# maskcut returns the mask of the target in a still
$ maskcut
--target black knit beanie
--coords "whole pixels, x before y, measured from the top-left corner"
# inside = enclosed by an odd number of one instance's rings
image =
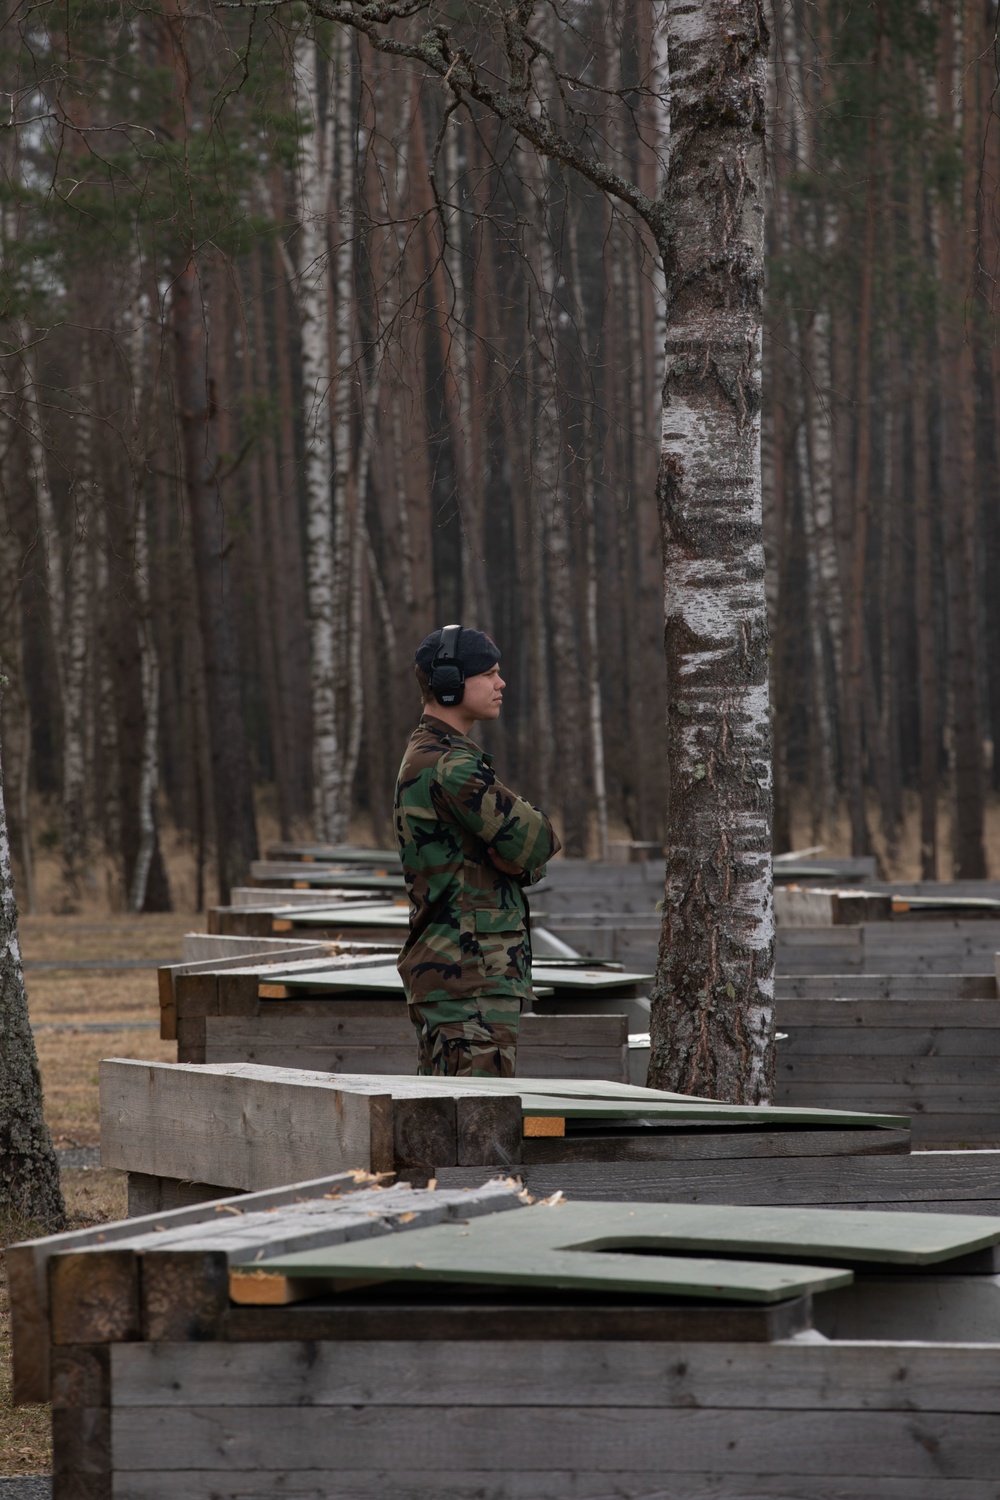
[[[462,627],[455,651],[455,659],[460,663],[467,678],[487,672],[500,661],[500,652],[490,637],[483,632]],[[428,675],[441,646],[442,630],[438,629],[426,637],[417,649],[414,659],[418,667]]]

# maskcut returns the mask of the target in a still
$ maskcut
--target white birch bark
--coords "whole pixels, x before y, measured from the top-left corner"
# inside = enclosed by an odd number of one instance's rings
[[[603,706],[601,679],[601,643],[594,468],[597,451],[593,392],[586,388],[584,395],[585,404],[583,452],[582,456],[586,578],[585,589],[585,623],[587,650],[587,668],[588,708],[591,766],[598,839],[598,858],[606,861],[608,854],[608,808],[606,782]],[[576,218],[570,215],[568,231],[570,262],[571,291],[581,350],[585,364],[589,367],[594,363],[582,296],[578,241],[578,226]]]
[[[713,0],[693,8],[684,0],[667,0],[670,33],[671,109],[670,160],[665,194],[673,232],[662,235],[667,285],[667,328],[661,463],[658,489],[663,543],[670,787],[663,936],[653,993],[651,1079],[657,1086],[737,1101],[765,1102],[773,1087],[773,910],[770,842],[771,774],[760,454],[760,380],[763,273],[763,145],[766,35],[757,5]]]
[[[86,803],[87,767],[86,696],[92,608],[94,491],[92,393],[89,354],[86,348],[82,360],[82,395],[75,418],[74,478],[70,491],[71,521],[71,544],[67,572],[67,596],[62,741],[62,853],[64,877],[71,895],[78,892],[81,866],[86,850],[88,821]]]
[[[670,151],[670,76],[668,7],[664,0],[656,0],[653,7],[650,74],[649,85],[654,147],[659,171],[658,193],[666,182]],[[654,376],[652,384],[652,418],[658,427],[662,416],[662,396],[666,334],[666,283],[662,257],[658,252],[653,259],[654,306]]]
[[[66,605],[66,582],[64,556],[49,477],[46,443],[41,417],[41,401],[37,380],[37,362],[31,331],[25,323],[18,323],[17,330],[22,352],[22,420],[28,437],[28,470],[35,502],[40,549],[44,565],[48,617],[59,695],[61,713],[64,694],[66,651],[65,621]]]
[[[297,275],[291,284],[300,323],[300,352],[302,373],[307,552],[306,563],[310,634],[310,678],[313,733],[313,802],[314,836],[319,840],[333,840],[341,802],[341,752],[336,709],[336,588],[333,539],[333,499],[331,490],[330,369],[328,260],[326,248],[326,176],[330,161],[324,162],[322,147],[324,123],[320,109],[315,39],[305,27],[296,35],[293,53],[294,98],[301,129],[296,167],[297,209]]]
[[[38,1060],[30,1023],[19,942],[8,833],[3,793],[3,773],[0,765],[0,1039],[0,1212],[5,1217],[57,1230],[63,1226],[65,1213],[60,1186],[58,1165],[44,1111]],[[0,680],[0,698],[4,687]]]
[[[342,749],[342,761],[332,788],[336,794],[329,809],[327,838],[339,843],[347,837],[354,768],[349,758],[352,745],[360,745],[360,716],[363,709],[360,654],[354,643],[354,626],[361,583],[362,556],[357,537],[360,519],[353,437],[355,290],[356,178],[351,35],[343,25],[336,30],[333,85],[336,168],[336,225],[334,323],[335,366],[332,401],[334,574],[337,596],[335,651],[335,699],[342,704],[338,734]]]
[[[31,721],[24,685],[24,638],[21,596],[20,558],[21,552],[5,502],[13,493],[10,460],[14,436],[13,399],[5,367],[0,364],[0,679],[7,679],[2,691],[3,722],[2,726],[11,795],[9,801],[16,809],[19,838],[17,851],[23,882],[22,908],[32,915],[35,909],[34,855],[31,829],[30,806]]]
[[[145,488],[140,463],[143,377],[141,372],[146,368],[147,330],[139,295],[132,304],[128,342],[133,406],[133,482],[135,513],[132,576],[139,616],[138,620],[143,721],[143,733],[138,800],[139,843],[128,896],[129,910],[141,913],[145,904],[149,873],[156,842],[155,808],[159,781],[159,662],[153,627],[148,522]]]

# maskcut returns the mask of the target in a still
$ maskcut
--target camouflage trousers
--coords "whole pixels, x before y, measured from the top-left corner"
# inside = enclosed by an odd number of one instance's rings
[[[478,996],[473,998],[430,1000],[411,1005],[408,1011],[417,1031],[418,1047],[418,1074],[423,1076],[510,1077],[514,1075],[521,1000],[511,996]]]

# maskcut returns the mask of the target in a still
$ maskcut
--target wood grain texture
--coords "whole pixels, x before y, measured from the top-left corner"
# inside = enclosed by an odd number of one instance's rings
[[[997,1484],[991,1480],[893,1478],[880,1476],[876,1492],[869,1475],[809,1476],[807,1483],[794,1476],[765,1474],[723,1475],[711,1472],[685,1472],[681,1491],[674,1476],[660,1468],[647,1471],[623,1470],[611,1476],[602,1473],[541,1471],[499,1473],[495,1470],[448,1468],[415,1473],[409,1469],[384,1467],[368,1471],[332,1469],[264,1474],[241,1472],[228,1478],[217,1471],[184,1471],[182,1476],[134,1471],[123,1477],[128,1500],[276,1500],[277,1496],[298,1500],[424,1500],[997,1500]]]
[[[73,1345],[106,1343],[140,1338],[139,1297],[139,1271],[132,1250],[95,1246],[78,1250],[68,1250],[55,1254],[49,1262],[49,1281],[51,1336],[53,1344]]]
[[[613,1475],[629,1467],[658,1468],[675,1476],[688,1472],[761,1473],[828,1477],[839,1472],[862,1472],[876,1478],[993,1479],[1000,1470],[1000,1426],[994,1414],[833,1411],[686,1410],[552,1407],[538,1408],[510,1405],[488,1422],[480,1407],[434,1407],[431,1421],[426,1407],[286,1408],[262,1407],[116,1408],[112,1444],[114,1470],[170,1469],[182,1454],[184,1467],[272,1472],[316,1468],[369,1469],[377,1453],[402,1453],[411,1472],[439,1467],[442,1451],[457,1468],[480,1466],[489,1454],[501,1473],[522,1470],[588,1471]]]
[[[230,1343],[314,1342],[332,1341],[348,1345],[401,1339],[451,1346],[472,1341],[529,1344],[547,1341],[710,1342],[769,1342],[802,1332],[809,1324],[811,1310],[809,1297],[770,1304],[736,1306],[685,1301],[672,1304],[661,1299],[605,1303],[565,1296],[555,1303],[507,1296],[488,1297],[481,1288],[473,1301],[386,1301],[337,1298],[324,1302],[277,1308],[232,1307],[226,1319],[226,1337]]]
[[[1000,1365],[995,1347],[930,1344],[828,1343],[791,1340],[774,1343],[646,1343],[606,1341],[535,1342],[527,1358],[522,1343],[514,1339],[487,1342],[403,1341],[339,1344],[332,1341],[258,1344],[118,1345],[112,1351],[117,1406],[333,1406],[422,1404],[429,1392],[440,1406],[615,1406],[625,1408],[706,1408],[898,1410],[903,1386],[911,1410],[1000,1413]]]
[[[712,1161],[580,1163],[524,1165],[519,1173],[530,1192],[543,1197],[561,1189],[573,1201],[622,1200],[788,1205],[909,1204],[911,1208],[947,1207],[952,1201],[993,1203],[1000,1198],[1000,1151],[935,1151],[895,1157],[754,1159]],[[465,1169],[448,1167],[437,1174],[441,1186],[472,1185],[472,1175]]]
[[[201,1340],[219,1336],[228,1306],[228,1259],[224,1251],[207,1249],[153,1249],[143,1253],[141,1272],[141,1315],[142,1335],[145,1340]]]
[[[652,1161],[794,1157],[859,1156],[910,1153],[911,1132],[890,1130],[855,1131],[691,1132],[676,1131],[660,1132],[570,1135],[558,1140],[526,1139],[523,1149],[524,1164],[579,1162]]]
[[[923,998],[976,999],[997,999],[996,975],[991,971],[980,974],[918,974],[846,975],[838,976],[826,974],[780,975],[776,979],[775,996],[778,1003],[793,999],[825,999],[833,997],[863,999],[898,999],[905,1000]]]
[[[53,1408],[96,1408],[109,1407],[111,1403],[111,1360],[113,1344],[63,1346],[55,1347],[52,1357],[51,1402]],[[119,1343],[118,1348],[126,1347]]]
[[[456,1165],[462,1167],[499,1167],[503,1169],[515,1168],[521,1163],[522,1147],[522,1114],[519,1097],[514,1096],[475,1099],[466,1097],[455,1100],[456,1122]]]
[[[217,1205],[232,1205],[233,1200],[217,1197],[209,1209],[202,1206],[180,1208],[172,1212],[153,1211],[145,1220],[132,1220],[49,1236],[7,1247],[6,1258],[11,1307],[13,1370],[12,1396],[15,1402],[41,1402],[49,1399],[49,1352],[51,1340],[48,1263],[53,1255],[100,1244],[106,1246],[131,1237],[144,1228],[150,1230],[196,1224],[215,1214]],[[238,1200],[240,1204],[260,1208],[276,1206],[302,1198],[321,1197],[329,1192],[349,1193],[359,1185],[349,1173],[300,1182]]]
[[[204,1182],[218,1179],[228,1187],[252,1191],[354,1168],[371,1170],[370,1096],[334,1089],[305,1075],[255,1076],[246,1068],[239,1074],[220,1074],[182,1066],[108,1060],[101,1063],[102,1162],[120,1169]]]

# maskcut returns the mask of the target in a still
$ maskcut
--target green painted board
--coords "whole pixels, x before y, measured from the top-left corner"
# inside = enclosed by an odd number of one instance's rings
[[[412,1077],[400,1075],[383,1075],[379,1082],[390,1095],[395,1083],[411,1097],[414,1089],[434,1095],[447,1094],[451,1085],[462,1092],[511,1093],[522,1097],[522,1114],[585,1119],[711,1120],[723,1124],[751,1124],[755,1127],[826,1126],[908,1128],[908,1117],[861,1112],[789,1107],[734,1105],[599,1080],[493,1079]],[[365,1075],[330,1074],[349,1089],[353,1081],[367,1088]]]
[[[606,1217],[604,1205],[568,1205],[507,1213],[285,1255],[235,1269],[328,1283],[343,1280],[402,1280],[595,1290],[758,1303],[769,1303],[850,1284],[853,1274],[849,1269],[738,1259],[569,1248],[582,1235],[593,1238]],[[586,1224],[573,1210],[589,1210]]]
[[[1000,900],[982,897],[958,897],[893,895],[891,900],[902,903],[914,910],[954,910],[958,912],[964,909],[979,909],[1000,912]]]
[[[310,973],[273,974],[274,983],[285,984],[288,988],[312,993],[335,992],[356,988],[398,995],[403,993],[403,982],[393,964],[361,971],[340,969]],[[548,994],[569,987],[587,989],[595,993],[610,992],[625,985],[630,985],[652,978],[648,975],[588,969],[566,970],[544,964],[538,964],[533,967],[533,986],[537,995]]]
[[[266,858],[277,861],[298,858],[307,863],[313,861],[320,862],[369,863],[374,865],[395,867],[399,860],[399,849],[371,848],[363,846],[319,844],[299,844],[283,843],[269,847]]]
[[[336,1246],[322,1247],[260,1261],[246,1268],[302,1279],[403,1279],[583,1288],[765,1302],[849,1284],[854,1265],[922,1266],[943,1263],[1000,1242],[1000,1219],[975,1216],[867,1211],[665,1204],[593,1204],[559,1203]],[[810,1257],[839,1263],[839,1269],[809,1265]],[[774,1258],[740,1260],[741,1255]]]
[[[275,885],[289,885],[305,882],[313,888],[389,890],[403,889],[406,883],[402,874],[367,874],[355,872],[326,872],[305,864],[302,868],[302,873],[269,876],[265,873],[260,879],[274,882]]]
[[[596,994],[607,992],[612,993],[617,988],[650,982],[654,976],[647,973],[605,970],[601,968],[565,967],[543,960],[532,965],[533,981],[553,986],[557,991],[562,988],[571,988],[590,991]]]
[[[286,973],[269,969],[266,978],[267,984],[282,985],[295,992],[312,995],[328,994],[334,997],[348,993],[364,992],[375,998],[381,996],[398,1001],[405,993],[402,979],[394,965],[363,968],[343,968],[335,970],[317,970],[315,974],[297,970]],[[542,986],[535,989],[539,996],[550,996],[554,992],[552,986]]]
[[[317,907],[285,906],[265,909],[273,916],[293,920],[295,926],[355,926],[397,928],[409,926],[408,907],[386,903],[373,904],[351,903],[341,906]]]

